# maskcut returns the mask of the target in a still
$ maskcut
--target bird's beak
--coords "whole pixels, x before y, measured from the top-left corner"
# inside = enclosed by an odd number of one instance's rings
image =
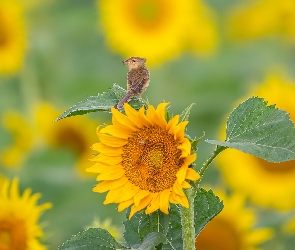
[[[125,64],[126,64],[126,60],[122,60],[122,63]]]

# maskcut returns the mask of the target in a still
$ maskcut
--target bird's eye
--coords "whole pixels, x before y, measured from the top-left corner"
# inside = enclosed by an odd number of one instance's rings
[[[133,58],[132,62],[136,62]]]

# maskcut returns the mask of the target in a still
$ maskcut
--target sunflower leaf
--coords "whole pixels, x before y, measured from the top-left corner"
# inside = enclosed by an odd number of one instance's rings
[[[157,246],[166,242],[166,237],[161,233],[157,232],[153,232],[149,234],[143,239],[143,240],[142,244],[138,245],[135,249],[142,250],[156,250],[156,246]]]
[[[135,247],[142,244],[144,239],[148,235],[153,232],[159,232],[166,236],[168,228],[169,222],[169,216],[162,213],[158,211],[154,212],[154,213],[147,215],[145,213],[141,212],[136,213],[129,221],[128,219],[123,223],[125,227],[124,238],[129,247]],[[130,208],[127,213],[127,219],[129,215]]]
[[[67,110],[60,116],[54,121],[56,121],[69,117],[73,116],[86,114],[91,112],[106,111],[110,111],[111,108],[117,103],[118,103],[121,98],[125,95],[126,91],[126,90],[121,87],[115,83],[114,83],[111,89],[96,96],[90,96],[86,99],[78,103]],[[143,106],[143,100],[136,97],[134,97],[129,103],[133,108],[138,109],[142,106]]]
[[[173,249],[182,250],[183,248],[182,229],[180,213],[179,209],[177,205],[172,204],[171,203],[169,212],[170,222],[168,227],[167,238],[167,242],[162,246],[162,250],[169,250]]]
[[[192,108],[195,104],[196,103],[194,103],[190,104],[181,114],[180,117],[180,121],[187,121],[189,118],[190,112]]]
[[[209,221],[210,221],[218,214],[222,211],[223,207],[223,203],[224,202],[220,201],[219,197],[214,194],[212,190],[207,191],[202,188],[200,188],[197,193],[194,201],[195,215],[195,229],[196,237],[198,236],[201,231],[206,225]]]
[[[271,162],[281,162],[295,159],[295,130],[293,122],[290,120],[290,116],[284,111],[277,108],[273,105],[267,106],[267,103],[261,98],[255,97],[251,97],[233,110],[229,117],[227,122],[226,137],[225,143],[214,140],[206,140],[206,142],[224,147],[234,148],[243,152],[251,154]]]
[[[103,250],[110,249],[108,250],[115,249],[125,249],[127,248],[117,242],[109,232],[104,229],[96,228],[90,228],[86,230],[81,232],[80,231],[77,235],[71,236],[73,237],[58,247],[58,250]]]

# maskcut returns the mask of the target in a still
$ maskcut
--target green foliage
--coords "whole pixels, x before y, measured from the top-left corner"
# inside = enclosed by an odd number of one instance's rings
[[[180,116],[180,121],[185,121],[189,119],[190,112],[192,108],[195,104],[196,103],[194,103],[190,104],[185,110],[184,109]]]
[[[286,112],[275,107],[274,105],[268,106],[266,102],[261,98],[251,97],[233,110],[229,117],[227,122],[226,137],[225,143],[214,140],[205,140],[207,142],[224,147],[234,148],[243,152],[252,154],[256,156],[264,159],[270,162],[281,162],[295,159],[295,130],[294,125],[289,116]]]
[[[114,83],[112,87],[109,91],[101,93],[96,96],[91,96],[84,100],[73,106],[69,109],[65,111],[62,115],[58,117],[55,121],[61,120],[61,119],[73,116],[86,114],[91,112],[104,111],[110,111],[110,109],[115,106],[114,105],[118,103],[121,98],[125,95],[126,91],[125,89]],[[144,104],[142,100],[136,97],[134,97],[129,103],[133,108],[138,109]]]
[[[202,188],[198,190],[198,191],[194,201],[195,215],[195,229],[196,237],[198,236],[201,231],[206,225],[206,224],[210,221],[217,215],[221,212],[224,206],[222,201],[220,201],[219,197],[214,194],[212,190],[207,191]]]
[[[144,240],[150,233],[155,232],[159,232],[166,236],[169,222],[169,215],[166,215],[158,211],[154,212],[154,213],[147,215],[143,212],[137,212],[129,221],[128,219],[123,223],[125,227],[124,239],[125,239],[128,246],[134,248],[142,244]],[[129,212],[127,212],[127,219],[129,216]]]
[[[61,245],[58,249],[59,250],[107,250],[126,249],[126,247],[125,247],[120,244],[113,238],[109,232],[103,229],[95,228],[90,228],[86,230],[81,232],[80,231],[77,235],[71,236],[73,237]]]

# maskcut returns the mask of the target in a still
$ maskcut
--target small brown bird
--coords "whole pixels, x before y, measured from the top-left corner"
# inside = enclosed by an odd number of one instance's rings
[[[124,64],[128,66],[127,81],[127,92],[125,96],[115,105],[115,108],[120,109],[122,108],[124,103],[129,101],[133,96],[141,96],[144,91],[146,90],[149,85],[150,79],[150,75],[148,70],[145,65],[146,60],[145,58],[135,57],[131,57],[127,59],[122,61],[123,63]]]

